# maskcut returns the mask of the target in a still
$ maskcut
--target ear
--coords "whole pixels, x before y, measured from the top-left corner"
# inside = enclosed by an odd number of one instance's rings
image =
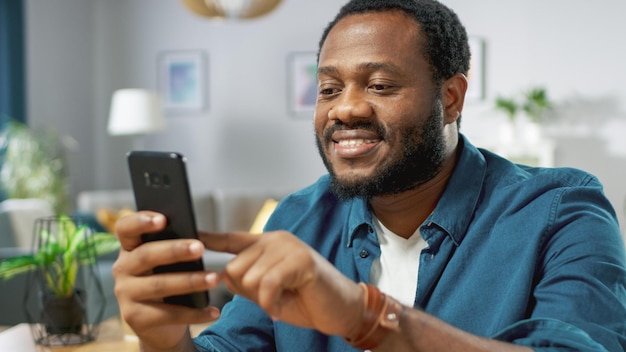
[[[444,109],[444,114],[445,124],[455,123],[457,119],[461,116],[464,104],[464,99],[468,84],[467,79],[464,74],[458,73],[443,82],[441,89],[442,89],[442,101]]]

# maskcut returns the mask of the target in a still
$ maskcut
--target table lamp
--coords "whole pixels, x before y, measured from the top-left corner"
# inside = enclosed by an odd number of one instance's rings
[[[266,15],[275,10],[282,0],[182,0],[184,5],[193,12],[204,17],[217,18],[252,19]]]
[[[165,119],[162,112],[162,108],[159,95],[155,92],[149,90],[139,89],[121,89],[114,92],[112,96],[108,125],[108,130],[109,134],[114,136],[125,135],[135,135],[133,149],[137,150],[142,148],[142,135],[158,132],[165,128]]]

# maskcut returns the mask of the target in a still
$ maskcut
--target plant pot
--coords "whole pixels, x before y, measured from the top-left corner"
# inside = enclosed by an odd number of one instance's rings
[[[98,238],[90,229],[81,225],[77,220],[64,216],[52,216],[36,219],[33,234],[33,251],[39,261],[35,269],[28,272],[26,295],[24,297],[24,310],[31,327],[34,340],[38,344],[49,346],[72,345],[84,343],[95,339],[97,328],[102,319],[106,303],[97,267],[96,252],[93,240]]]
[[[86,317],[86,310],[85,305],[86,299],[84,290],[75,290],[71,296],[67,297],[59,297],[49,292],[44,292],[43,297],[42,321],[48,334],[56,335],[63,334],[80,334]]]
[[[499,145],[515,145],[517,141],[517,137],[516,128],[515,124],[511,120],[507,120],[499,124]]]

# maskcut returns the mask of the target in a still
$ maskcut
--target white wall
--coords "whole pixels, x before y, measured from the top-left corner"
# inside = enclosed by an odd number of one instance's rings
[[[163,51],[193,49],[205,50],[209,58],[209,109],[201,113],[170,117],[168,131],[142,140],[149,149],[177,150],[188,155],[192,187],[196,192],[218,187],[300,187],[314,180],[325,171],[314,148],[311,119],[291,117],[287,110],[286,57],[292,51],[315,51],[321,31],[344,2],[335,0],[285,0],[278,10],[267,17],[248,22],[216,22],[191,14],[178,0],[27,0],[29,89],[30,119],[34,125],[55,125],[80,141],[80,150],[72,154],[72,176],[74,191],[88,189],[125,188],[129,185],[124,156],[134,143],[130,138],[108,136],[105,131],[110,95],[116,88],[157,88],[157,55]],[[497,138],[494,132],[504,117],[492,109],[492,101],[498,95],[510,95],[535,85],[544,85],[560,109],[561,122],[551,125],[550,134],[559,142],[556,153],[556,164],[584,168],[598,175],[605,184],[607,193],[623,218],[626,183],[625,108],[626,48],[622,38],[626,25],[619,16],[626,12],[626,2],[619,0],[584,1],[580,0],[445,0],[458,14],[470,34],[483,37],[487,43],[487,101],[480,103],[468,103],[464,112],[463,130],[478,145],[488,145]]]
[[[96,2],[97,26],[95,45],[99,74],[96,79],[97,105],[98,124],[96,138],[103,147],[97,149],[97,159],[102,161],[96,187],[119,187],[127,184],[123,155],[129,145],[123,139],[107,137],[103,132],[107,111],[107,99],[114,89],[126,87],[156,88],[157,56],[164,51],[198,49],[207,52],[209,63],[209,109],[202,113],[170,117],[168,132],[145,138],[146,145],[151,148],[177,150],[188,156],[193,189],[200,191],[220,186],[276,186],[299,187],[315,180],[324,171],[314,148],[312,129],[310,119],[295,119],[288,115],[286,104],[286,55],[293,50],[315,50],[320,29],[340,5],[330,2],[325,11],[319,11],[320,3],[284,3],[273,15],[251,22],[221,22],[211,21],[191,13],[177,1],[139,1]],[[303,18],[307,18],[307,26],[301,26]]]
[[[92,127],[95,119],[93,90],[94,84],[94,66],[92,48],[94,31],[93,22],[94,15],[91,1],[59,0],[50,1],[30,0],[25,3],[26,22],[27,80],[27,111],[29,123],[36,128],[50,128],[76,140],[80,146],[78,150],[69,151],[67,155],[70,166],[71,190],[75,191],[94,187],[94,151]]]

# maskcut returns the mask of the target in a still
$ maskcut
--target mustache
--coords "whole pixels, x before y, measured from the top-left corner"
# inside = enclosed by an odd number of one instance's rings
[[[363,130],[372,131],[379,135],[382,141],[386,136],[386,130],[380,125],[374,123],[370,121],[360,121],[350,125],[348,125],[340,121],[336,121],[333,125],[329,127],[324,131],[323,136],[324,140],[327,142],[331,141],[333,133],[337,131],[344,130],[353,130],[358,129]]]

